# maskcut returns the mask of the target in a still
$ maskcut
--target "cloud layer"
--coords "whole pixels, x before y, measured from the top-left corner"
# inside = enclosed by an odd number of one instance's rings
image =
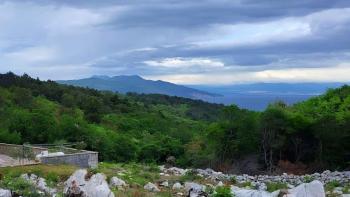
[[[150,79],[158,79],[185,84],[216,84],[261,82],[350,81],[350,2],[346,0],[338,0],[274,1],[244,0],[237,1],[219,0],[198,1],[192,0],[181,1],[177,0],[165,1],[157,0],[141,1],[131,0],[120,3],[116,1],[78,0],[74,1],[62,0],[18,0],[6,1],[0,0],[0,72],[13,71],[20,74],[25,72],[44,79],[69,79],[86,77],[98,74],[116,75],[125,74],[137,74]]]

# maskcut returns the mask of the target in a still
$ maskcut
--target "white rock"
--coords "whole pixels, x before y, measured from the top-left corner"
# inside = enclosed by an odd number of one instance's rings
[[[144,187],[145,190],[152,192],[160,192],[160,190],[155,184],[148,182]]]
[[[258,186],[258,190],[264,191],[267,190],[267,187],[265,183],[260,183]]]
[[[323,184],[319,181],[315,180],[317,181],[313,181],[310,183],[304,183],[292,189],[288,190],[288,194],[283,196],[288,197],[325,197],[325,194]]]
[[[176,193],[177,196],[183,196],[185,195],[181,192]]]
[[[271,193],[264,191],[260,191],[256,190],[248,189],[239,188],[235,186],[231,186],[231,193],[236,197],[278,197],[279,193],[279,191],[274,191],[276,192]]]
[[[72,186],[72,182],[75,181],[80,189],[82,191],[83,191],[86,196],[91,197],[114,197],[114,194],[110,189],[107,184],[105,175],[104,175],[100,173],[93,175],[87,182],[85,179],[87,172],[86,170],[77,170],[65,183],[64,193],[66,194],[69,192],[69,188]]]
[[[224,186],[224,185],[222,181],[219,181],[221,182],[217,182],[219,183],[215,186],[220,187]]]
[[[110,181],[110,186],[113,187],[122,188],[120,187],[125,187],[127,186],[126,182],[121,179],[117,177],[112,177]]]
[[[185,175],[188,170],[175,167],[170,167],[172,168],[165,169],[165,172],[171,174],[180,176]]]
[[[0,197],[9,197],[13,196],[11,195],[11,191],[9,190],[5,190],[0,188]]]
[[[160,186],[167,187],[169,187],[169,185],[168,181],[165,181],[161,183]]]
[[[57,190],[53,188],[48,187],[45,179],[37,176],[38,175],[32,174],[30,176],[27,174],[23,174],[19,177],[27,181],[36,187],[40,191],[53,196],[54,195],[57,193]]]
[[[178,182],[174,184],[172,188],[174,190],[178,190],[182,189],[183,186],[179,183]]]
[[[205,186],[203,185],[192,182],[186,182],[184,187],[185,187],[186,194],[188,194],[188,196],[193,197],[201,196],[201,194],[205,192]]]

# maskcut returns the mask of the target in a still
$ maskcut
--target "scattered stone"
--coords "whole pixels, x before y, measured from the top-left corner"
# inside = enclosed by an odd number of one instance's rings
[[[186,182],[185,185],[185,190],[187,195],[188,193],[188,196],[193,197],[206,196],[205,190],[205,186],[203,186],[203,185],[192,182]]]
[[[178,182],[174,184],[172,188],[174,190],[178,190],[182,189],[183,186],[179,183]]]
[[[185,195],[181,192],[176,193],[177,196],[183,196]]]
[[[166,169],[165,168],[164,173],[175,175],[177,176],[181,176],[185,175],[188,170],[183,169],[175,167],[171,167],[171,168]]]
[[[48,187],[45,179],[37,176],[38,175],[32,174],[30,176],[27,174],[22,174],[20,177],[25,180],[27,181],[36,187],[37,189],[46,194],[53,196],[57,193],[57,190],[53,188]]]
[[[110,187],[119,188],[127,187],[127,186],[126,182],[121,179],[117,177],[112,177],[110,180]]]
[[[231,193],[236,197],[278,197],[279,193],[279,191],[274,191],[276,192],[270,193],[265,191],[261,191],[249,189],[240,188],[235,186],[231,186]]]
[[[222,181],[221,181],[220,180],[216,186],[219,187],[225,186],[224,185]]]
[[[148,182],[144,187],[145,190],[152,192],[160,192],[160,190],[155,184]]]
[[[168,181],[163,181],[165,182],[160,183],[160,186],[165,187],[169,187],[169,185]]]

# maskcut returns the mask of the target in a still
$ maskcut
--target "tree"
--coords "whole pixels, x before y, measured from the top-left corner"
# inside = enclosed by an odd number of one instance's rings
[[[274,160],[276,156],[275,154],[279,152],[279,159],[281,159],[282,149],[286,139],[287,123],[288,121],[285,113],[283,109],[278,106],[271,105],[262,114],[261,123],[260,121],[261,129],[261,142],[263,154],[264,162],[267,169],[271,172],[274,170]]]

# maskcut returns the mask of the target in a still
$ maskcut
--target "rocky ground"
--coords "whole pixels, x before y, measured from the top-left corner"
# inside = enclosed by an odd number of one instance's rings
[[[91,170],[81,169],[76,169],[62,173],[53,166],[47,167],[42,171],[34,168],[25,170],[17,168],[15,172],[12,167],[0,172],[0,197],[25,196],[70,196],[68,195],[95,197],[134,196],[208,196],[220,197],[222,196],[251,197],[276,197],[280,196],[291,197],[314,197],[331,196],[350,197],[350,172],[335,172],[325,171],[321,173],[300,176],[287,174],[276,176],[261,175],[257,176],[226,174],[209,169],[183,169],[175,167],[167,168],[163,166],[147,166],[136,164],[104,164],[102,163],[98,169]],[[57,180],[49,171],[55,171],[57,176]],[[15,187],[19,187],[27,192],[21,194],[21,190]],[[38,175],[36,174],[42,174],[46,179]],[[67,177],[67,173],[72,174]],[[21,175],[13,175],[17,173]]]

